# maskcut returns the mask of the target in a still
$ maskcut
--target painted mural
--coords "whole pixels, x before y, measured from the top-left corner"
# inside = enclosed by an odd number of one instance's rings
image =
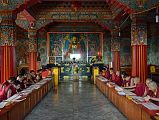
[[[120,43],[120,65],[123,66],[131,65],[132,64],[132,60],[131,47],[131,39],[129,38],[121,38],[120,41],[121,45]]]
[[[100,43],[100,34],[88,34],[88,56],[96,56],[100,50],[100,46],[101,48]]]
[[[109,64],[110,61],[111,63],[111,50],[110,46],[111,42],[111,38],[110,33],[106,33],[104,34],[103,45],[103,54],[104,64]]]
[[[154,37],[152,39],[152,37],[148,39],[148,60],[147,58],[148,64],[153,64],[159,66],[159,48],[158,50],[159,42],[159,36]]]
[[[80,54],[81,56],[80,60],[85,61],[87,61],[87,57],[84,56],[96,56],[100,48],[100,34],[98,33],[50,33],[50,56],[54,56],[60,60],[63,58],[63,60],[68,61],[66,60],[71,60],[71,54]],[[88,53],[86,52],[89,51]],[[57,61],[58,63],[58,60]]]
[[[28,54],[28,50],[29,52],[28,47],[28,32],[25,30],[21,28],[17,27],[17,35],[16,50],[16,60],[17,66],[18,66],[22,64],[28,64],[28,57],[29,59]]]
[[[47,31],[46,30],[42,28],[42,29],[39,30],[37,34],[38,34],[38,38],[37,41],[38,39],[38,44],[37,49],[38,47],[38,51],[40,54],[40,64],[43,65],[47,64],[48,61],[47,56],[47,44],[46,46],[47,40]]]
[[[139,27],[139,24],[137,28],[136,25],[132,25],[131,28],[131,45],[147,45],[147,26],[145,25],[140,25]]]

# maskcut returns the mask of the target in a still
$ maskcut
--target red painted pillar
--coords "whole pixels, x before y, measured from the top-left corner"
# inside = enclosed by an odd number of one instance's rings
[[[111,37],[112,37],[111,41],[111,45],[112,57],[112,63],[114,71],[115,72],[118,70],[120,70],[120,48],[119,35],[118,37],[119,33],[119,30],[117,29],[113,29],[111,33]]]
[[[140,19],[137,17],[133,17],[133,21],[131,25],[131,37],[132,53],[132,76],[136,76],[140,77],[141,82],[144,83],[145,83],[147,76],[147,27],[146,23],[143,22],[141,18]]]
[[[112,61],[114,72],[117,72],[115,71],[120,70],[120,51],[112,51]]]
[[[1,82],[5,82],[4,81],[9,79],[11,76],[15,76],[16,74],[16,68],[15,63],[16,65],[15,61],[16,63],[15,58],[15,46],[11,46],[5,45],[6,46],[1,46],[1,58],[2,56],[1,61]]]
[[[132,48],[132,76],[136,77],[135,76],[141,77],[140,78],[142,83],[145,83],[145,81],[147,77],[147,45],[133,45]]]
[[[37,35],[37,30],[33,29],[29,29],[28,31],[29,43],[29,70],[34,70],[36,73],[37,67],[37,46],[36,41],[37,43],[37,38],[36,33]]]
[[[29,70],[33,70],[36,71],[37,69],[37,62],[36,64],[37,56],[37,52],[29,52]]]
[[[0,60],[1,58],[0,65],[0,70],[1,74],[0,76],[1,78],[0,83],[1,83],[7,80],[12,76],[15,76],[16,74],[16,56],[15,51],[16,35],[16,23],[15,25],[16,13],[15,15],[14,11],[9,11],[2,10],[4,11],[0,11],[0,15],[2,19],[1,23],[0,24],[0,40],[1,38],[0,47]]]

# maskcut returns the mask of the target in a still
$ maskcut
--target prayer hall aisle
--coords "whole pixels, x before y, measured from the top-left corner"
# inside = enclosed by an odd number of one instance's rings
[[[126,119],[113,105],[95,86],[87,82],[65,82],[61,84],[60,84],[57,90],[57,92],[53,91],[52,91],[43,99],[39,105],[35,107],[31,113],[27,116],[25,120],[126,120]]]

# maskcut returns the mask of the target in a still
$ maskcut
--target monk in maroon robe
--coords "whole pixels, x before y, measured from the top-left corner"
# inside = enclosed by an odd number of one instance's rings
[[[145,99],[146,101],[151,100],[151,102],[152,102],[157,105],[159,106],[159,88],[155,82],[154,81],[150,82],[148,88],[149,86],[149,91],[152,91],[149,93],[152,93],[145,97]]]
[[[104,77],[108,79],[110,79],[111,76],[109,70],[106,70],[105,72],[105,76]]]
[[[131,86],[131,80],[132,80],[131,76],[130,76],[126,74],[123,78],[122,86],[125,87]]]
[[[149,83],[153,80],[149,78],[146,79],[146,84],[140,83],[140,82],[138,79],[137,81],[135,77],[134,79],[134,83],[135,81],[136,86],[134,91],[137,96],[146,96],[147,94],[152,95],[152,93],[153,92],[149,91],[148,85],[149,87]]]
[[[118,86],[122,86],[122,79],[120,73],[120,71],[116,71],[116,75],[115,82]]]
[[[145,92],[145,86],[146,88],[145,84],[141,83],[138,83],[135,88],[135,89],[134,93],[138,96],[143,96]]]
[[[113,82],[115,82],[116,76],[116,75],[113,70],[113,68],[110,68],[109,72],[110,72],[109,80]]]

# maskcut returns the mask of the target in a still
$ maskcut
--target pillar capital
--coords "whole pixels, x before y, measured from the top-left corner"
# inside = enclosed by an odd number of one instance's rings
[[[131,28],[131,45],[147,45],[147,25],[144,21],[144,16],[142,15],[143,16],[139,15],[133,15],[132,19]]]
[[[0,32],[1,30],[0,35],[0,46],[4,46],[6,45],[11,46],[15,46],[16,42],[16,25],[15,21],[16,17],[16,13],[14,11],[10,10],[3,10],[1,11],[0,12],[1,19],[0,28]]]
[[[14,22],[15,22],[15,21],[17,17],[17,13],[15,11],[11,10],[0,10],[0,14],[2,21],[1,22],[2,26],[4,24],[8,24]]]
[[[28,30],[29,46],[28,44],[29,50],[29,70],[32,70],[36,71],[36,67],[38,66],[36,66],[37,58],[37,29],[34,28],[34,26],[32,26],[32,23]]]
[[[136,24],[134,25],[141,24],[139,25],[144,24],[147,22],[145,22],[146,16],[146,15],[147,14],[131,14],[130,19],[131,17],[132,23],[132,24]]]
[[[37,30],[33,28],[29,28],[31,29],[28,29],[28,33],[29,43],[29,52],[36,52],[37,50]]]
[[[118,28],[114,29],[111,31],[111,51],[120,51],[120,39],[119,35],[120,29]]]

